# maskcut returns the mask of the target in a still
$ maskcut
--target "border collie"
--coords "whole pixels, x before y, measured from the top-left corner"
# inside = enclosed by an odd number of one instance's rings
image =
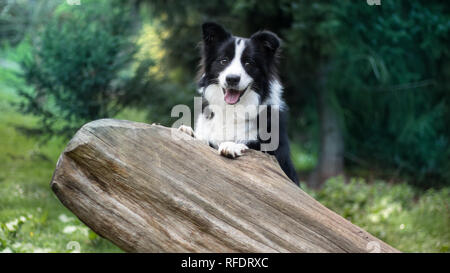
[[[280,41],[276,34],[268,31],[261,31],[254,34],[249,38],[243,38],[232,35],[218,24],[209,22],[202,25],[203,35],[202,47],[201,76],[198,83],[198,90],[202,97],[202,113],[196,118],[195,131],[190,127],[183,125],[179,130],[206,142],[212,147],[218,149],[219,154],[231,158],[241,156],[244,151],[248,149],[262,150],[275,156],[281,167],[286,174],[294,183],[298,184],[298,179],[291,161],[286,125],[287,108],[282,98],[282,87],[276,70]],[[264,130],[270,131],[270,138],[261,134]],[[271,149],[269,143],[276,144]],[[254,106],[254,111],[248,110]]]

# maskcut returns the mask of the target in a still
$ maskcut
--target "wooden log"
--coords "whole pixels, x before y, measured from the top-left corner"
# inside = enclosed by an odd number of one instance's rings
[[[61,202],[89,227],[124,250],[131,252],[371,252],[396,252],[398,251],[325,207],[301,190],[288,179],[272,156],[256,151],[250,151],[236,159],[229,159],[218,155],[216,150],[174,129],[156,125],[108,119],[88,123],[78,131],[61,155],[51,182],[51,187]]]

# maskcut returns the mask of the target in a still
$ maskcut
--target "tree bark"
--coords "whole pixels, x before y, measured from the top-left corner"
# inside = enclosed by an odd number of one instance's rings
[[[272,156],[256,151],[250,151],[236,159],[229,159],[218,155],[216,151],[205,144],[171,128],[134,122],[106,119],[88,123],[79,130],[61,155],[50,186],[61,202],[93,230],[126,251],[135,252],[367,252],[371,251],[388,252],[398,251],[323,206],[301,190],[288,179]],[[171,136],[188,138],[177,140]]]

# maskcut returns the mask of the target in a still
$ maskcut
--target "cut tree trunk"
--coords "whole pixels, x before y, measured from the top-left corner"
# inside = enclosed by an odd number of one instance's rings
[[[256,151],[250,151],[235,160],[219,156],[216,151],[205,144],[171,128],[134,122],[105,119],[88,123],[78,131],[59,158],[51,184],[52,189],[63,204],[93,230],[126,251],[135,252],[396,252],[398,251],[318,203],[289,180],[272,156]]]

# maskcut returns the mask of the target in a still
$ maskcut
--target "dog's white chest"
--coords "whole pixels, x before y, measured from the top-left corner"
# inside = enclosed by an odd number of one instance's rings
[[[257,106],[259,102],[259,97],[254,91],[249,90],[241,98],[240,102],[236,105],[232,106],[228,105],[224,102],[224,96],[221,88],[216,85],[210,85],[204,90],[204,94],[209,103],[207,114],[202,113],[197,119],[195,127],[195,133],[197,138],[217,144],[227,141],[235,142],[251,140],[257,140],[258,136],[257,121]]]
[[[257,140],[257,119],[254,117],[251,118],[247,115],[241,115],[241,113],[230,111],[222,111],[213,111],[214,114],[206,116],[205,114],[200,115],[197,120],[195,131],[197,138],[219,144],[226,141],[238,142],[248,140]]]

